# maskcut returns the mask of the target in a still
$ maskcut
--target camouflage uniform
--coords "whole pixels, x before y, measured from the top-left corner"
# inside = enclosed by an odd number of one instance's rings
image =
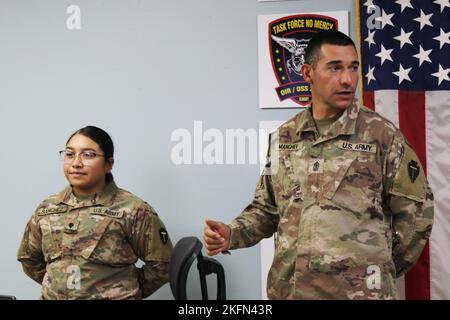
[[[148,296],[168,281],[168,263],[172,250],[172,244],[164,225],[155,212],[147,203],[130,193],[117,187],[114,182],[109,182],[105,187],[103,192],[87,199],[76,199],[70,186],[57,195],[51,196],[41,203],[27,225],[18,253],[18,259],[22,264],[26,274],[42,285],[42,299],[140,299]],[[135,264],[139,258],[146,263],[142,268],[137,268]]]
[[[266,174],[261,175],[253,202],[231,224],[231,248],[248,247],[277,232],[274,259],[268,277],[268,296],[272,299],[397,299],[394,279],[409,270],[418,259],[430,235],[433,221],[433,196],[417,156],[401,133],[393,124],[367,108],[353,104],[332,124],[324,135],[319,137],[310,108],[298,114],[277,129],[270,140],[269,154],[271,161],[266,164]]]

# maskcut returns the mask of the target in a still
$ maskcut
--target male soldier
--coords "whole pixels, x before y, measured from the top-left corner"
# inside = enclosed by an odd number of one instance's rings
[[[217,221],[207,220],[203,238],[210,256],[226,250],[251,246],[277,232],[275,254],[268,278],[268,297],[272,299],[397,299],[394,278],[401,276],[411,268],[418,259],[430,235],[433,219],[433,196],[417,156],[400,131],[390,122],[371,110],[357,105],[354,101],[359,65],[355,45],[349,37],[335,30],[317,33],[310,41],[305,54],[305,63],[302,67],[303,78],[311,84],[312,100],[311,106],[298,114],[277,129],[270,139],[269,160],[259,181],[253,201],[243,212],[228,225]]]

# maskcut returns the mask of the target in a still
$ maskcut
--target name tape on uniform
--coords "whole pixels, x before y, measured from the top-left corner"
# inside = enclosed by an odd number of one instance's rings
[[[57,207],[47,208],[43,208],[38,211],[38,214],[39,216],[51,214],[62,213],[67,211],[67,207],[65,206],[59,206]]]
[[[344,141],[341,141],[339,147],[341,149],[352,151],[359,151],[371,153],[376,153],[376,149],[377,149],[375,144],[360,143],[356,143]]]
[[[298,150],[299,146],[299,143],[279,143],[279,150],[283,150],[290,151]]]

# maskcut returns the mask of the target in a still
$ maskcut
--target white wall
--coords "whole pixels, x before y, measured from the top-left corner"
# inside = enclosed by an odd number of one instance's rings
[[[201,237],[205,217],[227,221],[238,215],[252,198],[259,171],[258,165],[173,165],[169,154],[175,143],[169,139],[176,128],[185,128],[192,132],[194,120],[202,120],[204,129],[215,128],[220,130],[240,128],[258,130],[258,122],[262,120],[286,120],[294,114],[296,110],[259,110],[257,106],[257,39],[256,16],[262,14],[333,10],[350,10],[351,36],[356,40],[354,0],[331,1],[319,0],[259,3],[255,0],[195,0],[187,1],[147,0],[40,0],[0,0],[0,168],[2,212],[0,228],[0,293],[16,295],[20,299],[35,299],[39,297],[40,287],[25,276],[16,260],[16,253],[26,222],[42,199],[61,190],[66,184],[57,153],[74,130],[89,124],[100,126],[112,134],[116,147],[116,164],[113,172],[118,185],[133,192],[147,201],[157,210],[164,221],[174,242],[185,236]],[[227,275],[227,296],[232,299],[257,299],[261,298],[260,273],[260,255],[257,247],[236,251],[230,256],[219,256]],[[81,9],[81,30],[67,30],[66,25],[66,7],[76,3]],[[152,299],[173,299],[167,284],[154,295]],[[199,297],[197,277],[190,278],[191,297]]]

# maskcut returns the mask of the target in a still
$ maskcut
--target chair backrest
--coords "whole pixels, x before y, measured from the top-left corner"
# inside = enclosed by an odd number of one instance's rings
[[[0,300],[16,300],[16,297],[11,295],[0,295]]]
[[[187,284],[187,279],[190,268],[195,259],[197,259],[197,266],[199,273],[201,286],[202,298],[204,300],[208,300],[208,297],[206,281],[206,275],[213,273],[215,273],[217,277],[217,300],[225,300],[226,298],[225,276],[223,267],[217,260],[203,256],[201,251],[203,246],[199,239],[195,237],[185,237],[178,241],[173,250],[169,266],[169,272],[170,286],[175,299],[178,300],[187,300],[187,292],[186,288]]]

